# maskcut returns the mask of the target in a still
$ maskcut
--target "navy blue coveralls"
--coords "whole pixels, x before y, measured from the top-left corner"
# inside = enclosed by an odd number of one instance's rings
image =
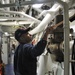
[[[47,42],[46,40],[41,40],[34,46],[31,44],[20,44],[17,48],[14,55],[14,69],[15,75],[37,75],[36,70],[37,72],[37,65],[36,61],[37,63],[37,58],[36,57],[41,55],[43,53],[46,46]]]

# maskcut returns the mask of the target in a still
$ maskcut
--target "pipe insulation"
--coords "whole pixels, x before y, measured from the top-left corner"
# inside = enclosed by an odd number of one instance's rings
[[[29,15],[25,14],[25,12],[21,12],[15,11],[0,11],[0,13],[5,13],[14,14],[18,14],[26,17],[33,20],[34,21],[39,23],[41,21]]]
[[[34,28],[32,31],[28,32],[33,35],[34,34],[38,33],[42,31],[45,29],[45,27],[55,17],[55,13],[58,12],[59,9],[61,7],[58,3],[55,3],[53,6],[48,12],[50,12],[50,13],[47,13],[46,15],[42,21],[36,28]],[[51,12],[52,12],[52,13]],[[51,14],[50,14],[51,13]]]
[[[1,25],[11,26],[16,25],[14,26],[19,25],[30,24],[34,23],[32,22],[34,21],[20,21],[18,22],[16,21],[12,22],[0,22],[0,26]]]

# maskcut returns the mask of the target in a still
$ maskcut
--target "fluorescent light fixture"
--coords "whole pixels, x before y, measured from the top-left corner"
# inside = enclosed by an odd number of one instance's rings
[[[32,7],[36,8],[40,8],[43,4],[36,4],[32,5]]]

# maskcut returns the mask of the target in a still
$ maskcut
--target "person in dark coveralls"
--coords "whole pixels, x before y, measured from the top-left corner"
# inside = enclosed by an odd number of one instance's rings
[[[22,29],[17,29],[15,32],[15,38],[19,43],[18,48],[17,46],[16,50],[14,54],[14,71],[15,75],[37,75],[36,71],[37,73],[37,56],[39,56],[43,53],[47,43],[47,37],[50,32],[51,31],[55,28],[53,27],[47,27],[43,36],[41,40],[34,46],[31,44],[30,43],[32,40],[32,36],[27,32],[31,29],[30,28]]]

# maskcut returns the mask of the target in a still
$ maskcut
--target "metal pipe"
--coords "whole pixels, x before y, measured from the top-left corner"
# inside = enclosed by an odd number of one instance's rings
[[[46,15],[39,25],[31,31],[29,33],[33,35],[38,33],[44,30],[48,23],[54,18],[55,14],[55,12],[56,14],[61,6],[58,4],[54,4],[52,8],[51,7],[51,11],[55,9],[57,10],[53,11],[54,12],[50,14],[50,13],[47,13]],[[48,11],[50,12],[50,10]],[[58,7],[55,7],[56,6]]]
[[[64,75],[69,75],[69,71],[70,67],[69,69],[69,62],[70,55],[69,51],[70,53],[69,42],[69,32],[70,28],[69,25],[69,17],[68,10],[68,6],[65,2],[64,9],[64,42],[65,40],[64,49]]]
[[[61,4],[63,6],[64,12],[64,17],[63,15],[64,21],[64,75],[69,75],[69,68],[70,70],[69,65],[69,60],[70,56],[69,53],[70,55],[69,51],[70,53],[69,42],[69,29],[70,31],[69,24],[69,15],[68,11],[69,13],[68,8],[68,4],[65,2],[63,2],[59,0],[56,1]]]
[[[12,11],[0,11],[0,13],[5,13],[16,14],[22,15],[35,21],[35,22],[39,22],[40,24],[40,20],[37,19],[24,13],[24,12]]]
[[[10,20],[14,20],[19,21],[17,20],[29,21],[34,21],[30,19],[25,17],[10,17],[2,16],[1,18],[0,16],[0,21],[5,20],[3,21]]]
[[[18,21],[15,21],[11,22],[0,22],[0,25],[8,25],[6,26],[18,25],[30,24],[34,22],[32,21],[22,21],[16,22]]]
[[[70,60],[70,62],[75,62],[75,60]]]
[[[55,1],[53,0],[27,0],[19,2],[20,1],[18,0],[18,2],[17,2],[10,4],[0,4],[0,8],[7,7],[19,6],[24,5],[28,5],[37,4],[35,3],[39,4],[44,3],[48,3],[52,1]]]

